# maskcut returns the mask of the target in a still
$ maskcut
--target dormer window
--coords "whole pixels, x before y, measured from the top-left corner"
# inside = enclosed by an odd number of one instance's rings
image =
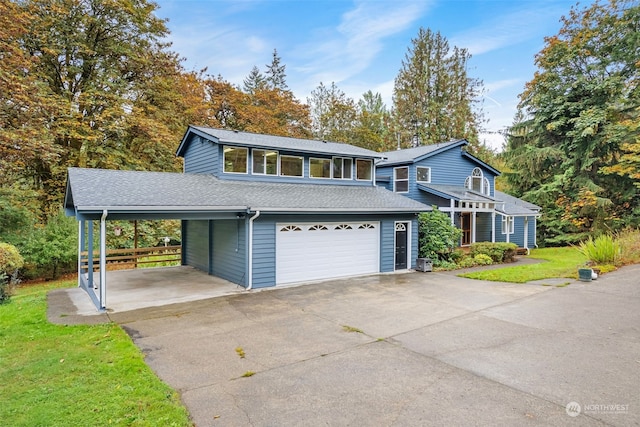
[[[272,151],[253,149],[252,152],[253,161],[252,172],[253,174],[268,175],[278,175],[278,151]]]
[[[352,166],[353,162],[351,158],[334,157],[333,160],[333,179],[352,179]]]
[[[280,175],[282,176],[303,177],[303,157],[297,156],[282,155],[280,158]]]
[[[248,148],[234,147],[225,146],[223,150],[223,154],[224,172],[229,173],[239,173],[246,174],[247,170]]]
[[[309,176],[312,178],[331,178],[331,159],[313,158],[309,158]]]
[[[483,176],[483,173],[481,169],[476,167],[473,170],[471,175],[466,178],[465,183],[465,187],[468,189],[484,195],[490,195],[490,187],[489,180]]]
[[[358,159],[356,161],[356,180],[363,180],[372,181],[372,160]]]

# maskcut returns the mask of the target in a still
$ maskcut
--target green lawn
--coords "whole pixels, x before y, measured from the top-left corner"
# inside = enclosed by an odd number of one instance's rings
[[[544,260],[542,263],[516,266],[510,266],[492,270],[488,270],[462,274],[459,276],[474,279],[505,282],[524,283],[535,280],[539,280],[553,278],[569,278],[576,279],[578,267],[584,265],[587,259],[574,248],[568,247],[562,248],[553,248],[533,249],[529,257]]]
[[[75,282],[66,281],[48,285],[38,285],[19,288],[8,304],[0,305],[0,419],[3,425],[20,426],[191,426],[188,414],[175,391],[160,381],[145,363],[142,354],[123,330],[116,324],[68,326],[50,324],[46,319],[46,293],[53,288],[74,286]]]

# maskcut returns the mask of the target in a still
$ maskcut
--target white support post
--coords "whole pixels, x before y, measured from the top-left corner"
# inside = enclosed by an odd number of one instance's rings
[[[476,241],[476,214],[475,205],[472,211],[472,215],[471,234],[471,243],[475,243]]]
[[[529,224],[528,217],[524,217],[524,248],[527,248],[528,250],[528,232]]]
[[[100,308],[105,310],[106,306],[106,218],[108,213],[107,210],[103,210],[103,213],[100,222],[100,298]]]
[[[78,267],[77,271],[78,277],[78,287],[81,287],[82,273],[82,252],[85,245],[85,224],[84,220],[79,220],[78,223]]]
[[[451,224],[452,226],[455,225],[455,203],[453,199],[450,199],[450,212]]]
[[[494,243],[495,243],[495,231],[496,233],[495,226],[496,214],[494,209],[491,214],[491,242]]]
[[[88,230],[87,237],[88,235],[87,248],[88,255],[87,260],[87,284],[89,289],[96,289],[94,282],[94,260],[93,256],[94,238],[94,221],[89,219],[88,224]]]

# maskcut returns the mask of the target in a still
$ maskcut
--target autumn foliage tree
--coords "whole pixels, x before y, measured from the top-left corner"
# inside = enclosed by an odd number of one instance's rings
[[[521,196],[543,207],[544,214],[540,221],[541,238],[551,244],[560,244],[579,240],[590,234],[602,232],[640,223],[638,176],[638,115],[640,104],[639,6],[637,2],[611,0],[607,3],[597,2],[586,8],[573,7],[568,16],[562,18],[562,28],[556,36],[546,38],[545,48],[536,56],[537,71],[521,96],[520,119],[513,127],[505,155],[513,170],[507,177],[510,186]]]

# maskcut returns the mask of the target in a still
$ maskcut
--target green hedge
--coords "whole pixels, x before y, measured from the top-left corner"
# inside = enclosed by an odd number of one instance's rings
[[[481,254],[489,256],[494,263],[511,262],[515,261],[515,257],[517,248],[517,245],[513,243],[507,243],[501,242],[495,243],[487,242],[473,243],[470,248],[470,254],[473,258]]]

